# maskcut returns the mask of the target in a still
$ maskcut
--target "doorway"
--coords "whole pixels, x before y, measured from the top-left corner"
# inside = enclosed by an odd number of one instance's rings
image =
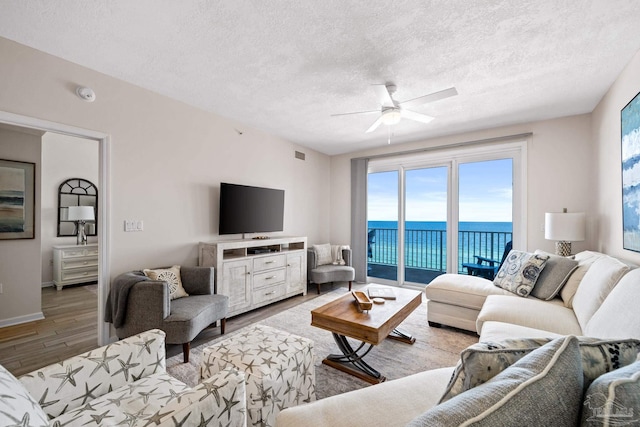
[[[105,345],[110,341],[109,325],[101,321],[104,317],[104,309],[109,286],[110,269],[109,248],[110,235],[109,230],[109,214],[108,209],[110,196],[109,181],[109,136],[103,133],[11,113],[0,111],[0,124],[3,124],[33,131],[50,132],[56,134],[61,134],[96,142],[98,143],[98,185],[100,189],[98,203],[98,214],[101,220],[98,224],[98,245],[99,249],[98,270],[98,318],[97,327],[98,345]],[[36,229],[36,239],[41,242],[42,229]]]
[[[515,241],[524,246],[526,236],[521,231],[526,225],[526,220],[521,213],[526,211],[524,206],[526,145],[522,142],[467,149],[443,150],[398,158],[374,160],[369,161],[367,198],[368,240],[368,278],[377,282],[420,287],[444,273],[466,273],[463,264],[474,260],[476,256],[499,260],[508,241]]]

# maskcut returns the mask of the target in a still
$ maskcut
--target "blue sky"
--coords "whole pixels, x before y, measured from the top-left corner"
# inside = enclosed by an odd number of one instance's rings
[[[512,159],[488,161],[460,164],[460,221],[493,222],[512,222]],[[406,172],[406,221],[446,221],[447,205],[447,170],[444,166],[434,168],[410,170]],[[394,171],[369,174],[368,187],[368,219],[374,221],[397,221],[398,188],[398,173]]]

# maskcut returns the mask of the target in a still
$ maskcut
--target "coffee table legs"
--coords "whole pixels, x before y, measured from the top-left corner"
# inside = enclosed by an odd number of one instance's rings
[[[368,343],[362,342],[355,350],[351,345],[345,336],[336,333],[332,333],[335,341],[343,355],[333,354],[327,356],[322,363],[355,376],[372,384],[380,383],[385,381],[386,377],[382,376],[379,372],[366,363],[363,359],[373,347],[372,343],[366,347]]]
[[[388,338],[403,342],[409,344],[414,344],[416,340],[415,337],[413,337],[404,333],[397,329],[394,329],[388,336]]]

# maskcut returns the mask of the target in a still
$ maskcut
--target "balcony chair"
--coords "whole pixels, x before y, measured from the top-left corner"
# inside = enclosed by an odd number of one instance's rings
[[[331,245],[325,244],[323,245],[314,245],[307,250],[307,276],[309,283],[316,283],[317,287],[317,293],[320,294],[320,290],[321,284],[339,281],[349,282],[348,288],[350,292],[352,287],[352,282],[355,278],[355,270],[351,265],[351,249],[343,246],[337,249],[334,253],[341,255],[341,260],[335,259],[332,255]],[[329,251],[327,256],[327,250]]]
[[[467,269],[467,274],[470,275],[482,277],[492,281],[512,248],[512,243],[510,240],[505,246],[504,252],[500,261],[494,260],[476,255],[475,256],[477,263],[463,263],[462,266]]]

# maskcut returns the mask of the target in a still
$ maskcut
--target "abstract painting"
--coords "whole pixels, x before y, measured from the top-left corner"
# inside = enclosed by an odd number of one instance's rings
[[[640,92],[621,110],[621,149],[622,163],[623,235],[623,248],[640,252]]]
[[[0,159],[0,240],[17,239],[34,239],[34,216],[35,194],[35,164],[33,163],[5,160]]]

